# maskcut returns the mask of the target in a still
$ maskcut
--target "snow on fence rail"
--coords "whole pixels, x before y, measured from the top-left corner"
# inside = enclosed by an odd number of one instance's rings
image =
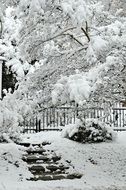
[[[73,123],[75,123],[76,118],[80,115],[85,118],[99,118],[104,121],[109,123],[113,124],[114,128],[114,130],[121,131],[126,130],[126,108],[113,108],[112,107],[111,112],[108,116],[104,117],[105,113],[105,110],[102,108],[85,108],[73,107],[67,106],[69,107],[63,106],[65,107],[54,107],[46,108],[44,109],[39,117],[34,117],[28,120],[24,120],[24,121],[21,125],[23,126],[24,132],[31,133],[38,132],[46,130],[59,130],[66,125]]]

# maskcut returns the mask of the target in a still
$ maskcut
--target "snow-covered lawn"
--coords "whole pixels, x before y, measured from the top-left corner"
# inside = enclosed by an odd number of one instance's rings
[[[31,175],[27,169],[27,164],[20,159],[25,149],[18,145],[12,143],[6,144],[0,144],[0,190],[107,190],[126,190],[126,132],[119,132],[117,140],[113,142],[94,144],[81,144],[61,137],[61,132],[42,132],[37,134],[31,134],[23,135],[22,138],[24,142],[39,143],[46,141],[51,142],[51,145],[45,145],[49,149],[55,150],[56,153],[62,155],[62,161],[71,160],[71,165],[74,166],[74,170],[84,175],[81,179],[71,180],[47,181],[40,181],[34,182],[26,181],[25,178],[27,178]]]

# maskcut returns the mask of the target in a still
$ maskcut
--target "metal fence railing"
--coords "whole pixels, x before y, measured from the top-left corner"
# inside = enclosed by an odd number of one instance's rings
[[[40,116],[38,117],[34,117],[28,120],[29,119],[25,119],[23,123],[21,125],[23,126],[24,132],[26,132],[30,133],[43,131],[48,130],[61,130],[61,126],[62,127],[69,124],[75,123],[76,119],[81,115],[81,117],[86,118],[99,118],[103,121],[113,124],[115,130],[119,131],[124,130],[126,130],[126,108],[112,108],[107,116],[105,116],[105,110],[102,108],[91,108],[85,109],[77,107],[50,107],[52,108],[47,108],[42,111]]]

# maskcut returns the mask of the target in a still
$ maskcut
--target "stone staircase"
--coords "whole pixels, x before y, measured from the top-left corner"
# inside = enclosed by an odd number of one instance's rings
[[[70,169],[72,169],[73,172],[73,167],[70,162],[71,161],[63,161],[63,164],[61,157],[56,154],[53,150],[47,150],[49,149],[45,147],[51,143],[47,142],[44,142],[41,144],[32,144],[32,145],[29,143],[20,143],[20,145],[27,147],[26,154],[22,156],[23,161],[27,162],[29,170],[33,175],[34,176],[27,180],[29,180],[33,181],[42,180],[46,181],[51,180],[73,179],[74,179],[83,177],[82,176],[82,175],[78,173],[70,173]]]

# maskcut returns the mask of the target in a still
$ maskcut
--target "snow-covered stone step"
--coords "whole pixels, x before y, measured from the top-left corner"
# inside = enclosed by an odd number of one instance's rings
[[[46,168],[45,168],[41,166],[42,167],[36,166],[32,167],[30,167],[29,170],[34,176],[39,175],[39,176],[42,175],[46,175],[59,174],[66,174],[69,172],[62,170],[58,170],[60,169],[55,170],[51,171],[53,170],[46,170]]]
[[[54,165],[49,165],[45,167],[52,172],[56,171],[57,170],[61,171],[69,169],[69,167],[67,166],[61,165],[63,166],[58,165],[60,166]]]
[[[38,154],[36,153],[40,154],[44,154],[42,153],[46,152],[46,150],[42,148],[32,149],[30,148],[25,151],[29,154]]]
[[[45,141],[41,143],[33,143],[33,144],[26,142],[20,142],[16,144],[27,147],[28,147],[32,146],[30,145],[35,146],[41,147],[44,146],[52,144],[49,142],[45,142]]]
[[[45,172],[45,167],[44,167],[41,165],[34,165],[28,168],[30,169],[28,170],[32,171],[41,172],[39,171],[44,172]]]
[[[37,181],[40,180],[44,181],[57,180],[66,179],[66,176],[62,174],[61,175],[57,174],[59,175],[40,175],[39,177],[39,175],[31,178],[27,180],[33,181]]]
[[[25,155],[22,157],[23,161],[25,161],[29,163],[32,162],[37,162],[35,163],[39,162],[40,164],[41,160],[43,164],[43,162],[52,163],[56,163],[62,158],[60,156],[56,156],[55,154],[55,156],[47,154],[45,155],[46,154],[42,155],[44,154],[40,154],[36,153],[38,154],[31,154]]]
[[[71,180],[74,179],[79,179],[83,176],[82,175],[77,173],[72,173],[74,174],[58,174],[44,175],[45,174],[41,175],[38,175],[27,180],[36,181],[41,180],[45,181],[56,180],[71,179]]]
[[[26,163],[32,162],[41,161],[45,162],[50,160],[51,159],[46,156],[38,155],[33,155],[35,154],[31,155],[23,156],[22,160],[28,162]]]

